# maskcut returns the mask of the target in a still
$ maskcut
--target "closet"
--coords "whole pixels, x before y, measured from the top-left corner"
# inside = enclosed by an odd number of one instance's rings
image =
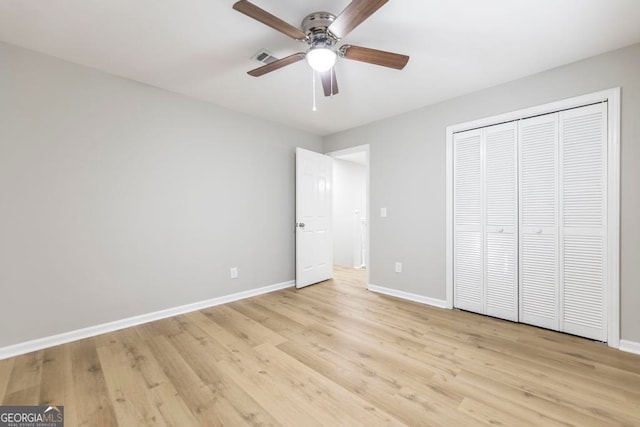
[[[453,137],[453,305],[457,308],[570,333],[603,341],[607,341],[607,102],[590,105],[456,133]]]

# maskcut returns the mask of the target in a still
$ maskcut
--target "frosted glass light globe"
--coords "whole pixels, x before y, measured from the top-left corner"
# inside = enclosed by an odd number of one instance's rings
[[[333,50],[328,48],[321,47],[309,50],[306,54],[306,59],[309,65],[316,71],[320,72],[324,72],[330,70],[335,64],[337,59],[337,55]]]

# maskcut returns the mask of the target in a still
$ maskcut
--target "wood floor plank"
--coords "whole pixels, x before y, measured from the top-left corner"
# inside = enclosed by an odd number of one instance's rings
[[[39,405],[38,398],[40,387],[39,385],[34,385],[34,386],[23,388],[12,392],[7,394],[3,402],[3,405]]]
[[[228,306],[220,306],[211,309],[207,309],[200,311],[207,317],[222,327],[244,340],[252,347],[258,345],[268,342],[277,345],[285,340],[273,331],[265,327]]]
[[[324,425],[401,425],[397,419],[386,412],[370,404],[358,396],[354,395],[320,374],[311,367],[285,354],[269,343],[264,343],[254,350],[264,358],[260,361],[266,361],[272,365],[276,373],[283,378],[287,378],[292,387],[291,393],[301,394],[305,401],[312,403],[309,413],[316,413],[318,419],[322,419]]]
[[[277,425],[278,423],[273,417],[248,394],[238,386],[218,364],[219,361],[234,361],[238,358],[234,355],[239,352],[252,352],[251,348],[243,341],[222,329],[208,318],[201,313],[192,313],[186,316],[198,322],[184,329],[184,333],[171,337],[170,340],[184,361],[203,383],[207,385],[218,399],[222,399],[230,405],[232,409],[221,413],[222,422],[226,425],[237,425],[247,423],[253,425]],[[211,356],[225,351],[229,352],[226,357]],[[229,350],[219,342],[223,341],[231,346]],[[213,332],[220,341],[208,334]]]
[[[635,416],[640,412],[640,406],[636,403],[623,403],[600,393],[596,390],[589,393],[583,393],[584,384],[578,382],[569,387],[565,387],[566,393],[558,393],[558,388],[563,386],[563,377],[556,378],[552,387],[548,385],[550,381],[541,381],[537,378],[524,374],[521,369],[517,374],[512,371],[507,372],[501,369],[486,368],[476,369],[475,372],[481,372],[492,379],[523,393],[536,396],[554,403],[558,407],[566,408],[583,414],[589,417],[600,419],[602,423],[612,422],[622,425],[633,425]]]
[[[303,345],[299,343],[286,342],[277,347],[292,357],[308,365],[316,371],[374,406],[393,414],[407,425],[420,425],[426,422],[430,425],[451,425],[458,421],[457,425],[469,424],[470,419],[465,419],[463,423],[459,418],[466,418],[461,415],[455,413],[456,403],[452,399],[449,405],[445,404],[442,399],[426,393],[416,393],[401,385],[394,379],[388,377],[382,372],[377,371],[367,364],[360,364],[334,351],[313,344]]]
[[[189,316],[195,318],[199,325],[208,335],[209,339],[204,340],[200,339],[201,342],[212,342],[216,345],[226,348],[232,356],[216,363],[216,372],[221,372],[241,388],[242,392],[261,407],[264,407],[265,403],[271,408],[270,414],[277,424],[292,425],[289,419],[300,420],[306,416],[310,424],[324,425],[318,418],[318,413],[314,414],[312,409],[305,400],[295,395],[286,395],[286,391],[292,392],[286,379],[290,376],[263,358],[256,352],[252,342],[237,334],[237,331],[229,330],[214,322],[212,317],[195,314]],[[267,342],[262,345],[272,345]],[[278,342],[283,340],[278,338]]]
[[[93,338],[70,343],[73,378],[75,393],[75,402],[65,402],[65,408],[70,406],[75,409],[79,426],[91,426],[95,425],[112,426],[118,425],[112,402],[106,387],[103,371],[97,353],[96,342]]]
[[[39,394],[41,386],[43,357],[43,351],[36,351],[17,358],[15,361],[6,389],[5,396],[3,400],[3,405],[37,405],[39,401]]]
[[[39,404],[46,405],[64,406],[65,422],[69,425],[78,425],[76,409],[73,405],[76,402],[71,355],[71,346],[63,345],[50,348],[44,350],[43,366],[40,391]]]
[[[532,426],[536,425],[526,418],[527,415],[530,416],[533,414],[526,414],[522,413],[518,414],[513,414],[503,410],[500,410],[490,405],[488,405],[483,401],[479,401],[469,397],[465,397],[458,409],[462,412],[471,416],[479,424],[485,425],[522,426]]]
[[[277,333],[280,331],[285,330],[301,331],[305,328],[304,324],[299,323],[292,319],[259,303],[260,299],[258,298],[254,298],[250,299],[233,302],[229,305],[231,308],[241,313],[245,316],[259,323],[269,329]]]
[[[113,346],[100,346],[97,350],[100,361],[105,377],[105,382],[111,401],[115,402],[113,406],[116,417],[120,425],[132,425],[147,426],[155,424],[160,425],[167,425],[145,389],[145,384],[135,374],[134,366],[130,365],[127,355]]]
[[[557,392],[580,395],[584,389],[592,399],[607,405],[622,401],[633,411],[635,406],[640,410],[640,380],[636,380],[636,393],[631,392],[615,384],[607,386],[598,380],[597,376],[587,376],[564,369],[541,363],[534,358],[526,358],[522,355],[506,354],[490,348],[482,349],[467,349],[463,355],[465,366],[472,367],[476,371],[491,371],[499,367],[499,372],[512,373],[517,373],[518,378],[531,384],[553,384]]]
[[[189,408],[194,417],[203,425],[220,426],[224,425],[222,418],[226,416],[234,416],[230,405],[224,400],[218,399],[213,390],[199,378],[190,366],[181,355],[169,338],[159,336],[147,342],[155,357],[163,367],[165,373],[171,381],[179,394]],[[231,421],[237,421],[233,417]]]
[[[507,412],[510,410],[519,413],[527,414],[527,419],[533,419],[535,424],[549,426],[557,426],[564,425],[576,427],[585,426],[602,426],[602,420],[584,415],[572,408],[566,407],[537,395],[500,382],[496,379],[470,371],[463,371],[459,375],[455,384],[464,393],[472,393],[471,389],[476,389],[477,393],[493,396],[491,407]]]
[[[0,360],[0,404],[3,402],[6,392],[10,378],[16,358],[10,358],[8,359]]]
[[[136,425],[195,425],[197,421],[183,400],[178,394],[172,383],[167,377],[146,343],[138,333],[136,329],[126,329],[113,334],[109,343],[98,347],[98,351],[107,380],[107,387],[112,397],[117,403],[114,407],[116,414],[120,420],[124,418],[129,425],[134,420],[128,421],[129,414],[134,414]],[[123,374],[129,379],[123,383],[113,383],[108,380],[113,377],[122,377]],[[148,408],[144,413],[136,409],[137,405]],[[111,373],[113,369],[123,371],[118,374]],[[136,399],[142,400],[143,405],[136,404]]]
[[[490,351],[495,348],[499,348],[501,353],[512,358],[520,358],[525,367],[531,364],[536,364],[550,370],[570,373],[588,380],[594,380],[599,386],[608,387],[612,390],[621,390],[632,399],[637,401],[640,396],[640,378],[637,374],[606,365],[598,364],[598,368],[593,362],[582,357],[573,357],[545,348],[543,343],[537,346],[523,345],[516,343],[497,341],[491,338],[484,338],[481,343],[476,343],[475,348],[484,349]],[[601,352],[606,353],[612,350],[599,344],[585,340],[581,345],[590,347],[597,346],[601,347]]]
[[[364,271],[336,266],[335,279],[301,289],[287,289],[138,326],[0,361],[0,401],[4,404],[64,404],[68,425],[128,426],[133,425],[221,426],[406,425],[453,426],[491,425],[522,426],[640,426],[640,356],[622,352],[582,338],[466,312],[436,308],[367,291]]]

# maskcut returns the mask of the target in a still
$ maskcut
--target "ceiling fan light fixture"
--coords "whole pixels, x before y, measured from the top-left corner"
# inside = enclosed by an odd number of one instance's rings
[[[306,54],[306,59],[308,63],[315,71],[320,72],[324,72],[330,70],[335,64],[337,59],[337,55],[335,51],[331,48],[326,47],[322,46],[323,47],[316,47],[309,50]]]
[[[336,46],[347,35],[385,4],[389,0],[352,0],[338,16],[326,11],[313,12],[305,17],[299,27],[295,27],[247,0],[237,0],[232,8],[293,39],[304,43],[309,46],[306,51],[298,52],[280,59],[276,59],[248,72],[249,76],[258,77],[306,59],[312,70],[314,85],[317,77],[316,71],[320,73],[323,91],[325,96],[332,96],[338,94],[338,86],[334,67],[338,57],[342,58],[400,70],[408,63],[409,56],[365,47],[349,45]]]

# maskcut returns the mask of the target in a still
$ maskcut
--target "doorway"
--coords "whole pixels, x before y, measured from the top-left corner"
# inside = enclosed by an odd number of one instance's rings
[[[334,266],[353,268],[366,271],[367,284],[369,280],[369,144],[342,150],[326,153],[334,159],[333,174],[333,242]]]

